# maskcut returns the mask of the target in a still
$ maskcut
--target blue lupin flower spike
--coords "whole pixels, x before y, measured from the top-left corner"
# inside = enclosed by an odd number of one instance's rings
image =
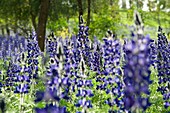
[[[151,71],[149,70],[150,64],[149,53],[149,49],[150,39],[147,37],[143,38],[141,38],[137,40],[132,40],[126,43],[124,51],[125,51],[125,57],[124,76],[124,82],[126,86],[125,85],[124,96],[124,101],[125,109],[129,110],[140,109],[140,108],[144,110],[145,111],[148,106],[149,108],[150,104],[147,98],[142,98],[141,94],[144,93],[148,95],[150,94],[149,89],[149,84],[151,84],[150,75]]]
[[[170,66],[170,52],[168,42],[166,37],[163,32],[162,34],[162,29],[159,25],[158,32],[158,37],[157,54],[157,60],[156,65],[157,63],[158,77],[159,79],[158,84],[159,82],[159,86],[157,90],[158,91],[160,91],[163,96],[164,102],[164,107],[167,108],[170,106],[170,102],[169,100],[170,96],[169,94],[170,90],[169,86],[170,88],[170,68],[169,70]]]

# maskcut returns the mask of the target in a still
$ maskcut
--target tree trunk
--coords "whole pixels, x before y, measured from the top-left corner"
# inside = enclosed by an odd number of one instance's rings
[[[88,4],[88,9],[87,22],[87,26],[91,25],[90,24],[90,19],[91,7],[91,0],[87,0]]]
[[[5,35],[3,26],[1,29],[3,37]]]
[[[110,4],[112,7],[113,3],[113,0],[110,0]]]
[[[36,17],[35,15],[31,13],[31,18],[32,24],[34,28],[35,31],[37,31],[37,28]]]
[[[6,25],[6,31],[8,36],[10,36],[10,31],[8,25]]]
[[[44,45],[45,41],[46,27],[46,25],[48,17],[48,11],[50,3],[50,0],[41,0],[40,10],[38,23],[37,34],[38,40],[38,44],[42,52],[43,50],[44,52],[44,48],[45,44]]]
[[[82,1],[83,0],[77,0],[78,4],[79,12],[79,24],[80,22],[80,16],[83,15]]]

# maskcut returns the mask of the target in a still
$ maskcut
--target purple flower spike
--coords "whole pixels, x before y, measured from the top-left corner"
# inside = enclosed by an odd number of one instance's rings
[[[145,111],[148,106],[150,106],[150,102],[149,104],[148,98],[141,98],[141,94],[144,93],[149,95],[150,94],[149,89],[149,84],[153,83],[152,82],[150,79],[150,75],[151,71],[149,69],[151,63],[150,60],[149,55],[150,47],[149,49],[150,39],[147,37],[143,38],[140,38],[136,40],[132,40],[126,43],[124,47],[125,54],[125,58],[124,75],[124,82],[126,86],[125,85],[124,96],[124,101],[125,109],[129,110],[133,107],[138,109],[141,108]]]

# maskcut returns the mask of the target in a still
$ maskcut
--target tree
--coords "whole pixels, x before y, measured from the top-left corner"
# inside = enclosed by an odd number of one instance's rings
[[[32,23],[32,27],[33,26],[35,31],[37,31],[37,26],[38,28],[37,22],[37,20],[36,22],[39,12],[40,8],[39,10],[40,6],[40,2],[42,1],[38,0],[29,0],[29,10],[30,18]]]
[[[48,17],[48,11],[50,4],[50,0],[41,0],[40,10],[38,23],[37,34],[38,40],[38,44],[42,52],[43,50],[44,52],[44,48],[45,44],[44,45],[45,41],[46,27],[46,25]]]
[[[80,16],[83,15],[83,9],[82,4],[82,0],[77,0],[79,11],[79,20],[80,18]],[[80,20],[79,21],[80,24]]]
[[[87,22],[87,26],[91,25],[90,24],[90,19],[91,7],[91,0],[87,0],[88,4],[88,9]]]
[[[113,0],[110,0],[110,6],[114,5],[113,4]]]

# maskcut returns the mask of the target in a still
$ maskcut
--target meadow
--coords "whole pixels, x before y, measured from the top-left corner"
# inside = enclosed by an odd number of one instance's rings
[[[77,35],[73,35],[70,37],[56,37],[53,32],[45,39],[45,48],[44,52],[41,52],[37,40],[36,33],[32,32],[28,37],[16,36],[1,37],[0,44],[0,108],[2,113],[108,113],[170,113],[170,42],[167,41],[166,35],[161,27],[159,27],[157,34],[154,39],[151,39],[149,35],[143,36],[142,27],[143,29],[137,14],[134,32],[128,35],[130,38],[121,39],[115,35],[112,31],[108,30],[106,34],[103,34],[104,38],[100,41],[97,37],[89,38],[88,32],[89,28],[82,22],[79,26],[79,30]]]

